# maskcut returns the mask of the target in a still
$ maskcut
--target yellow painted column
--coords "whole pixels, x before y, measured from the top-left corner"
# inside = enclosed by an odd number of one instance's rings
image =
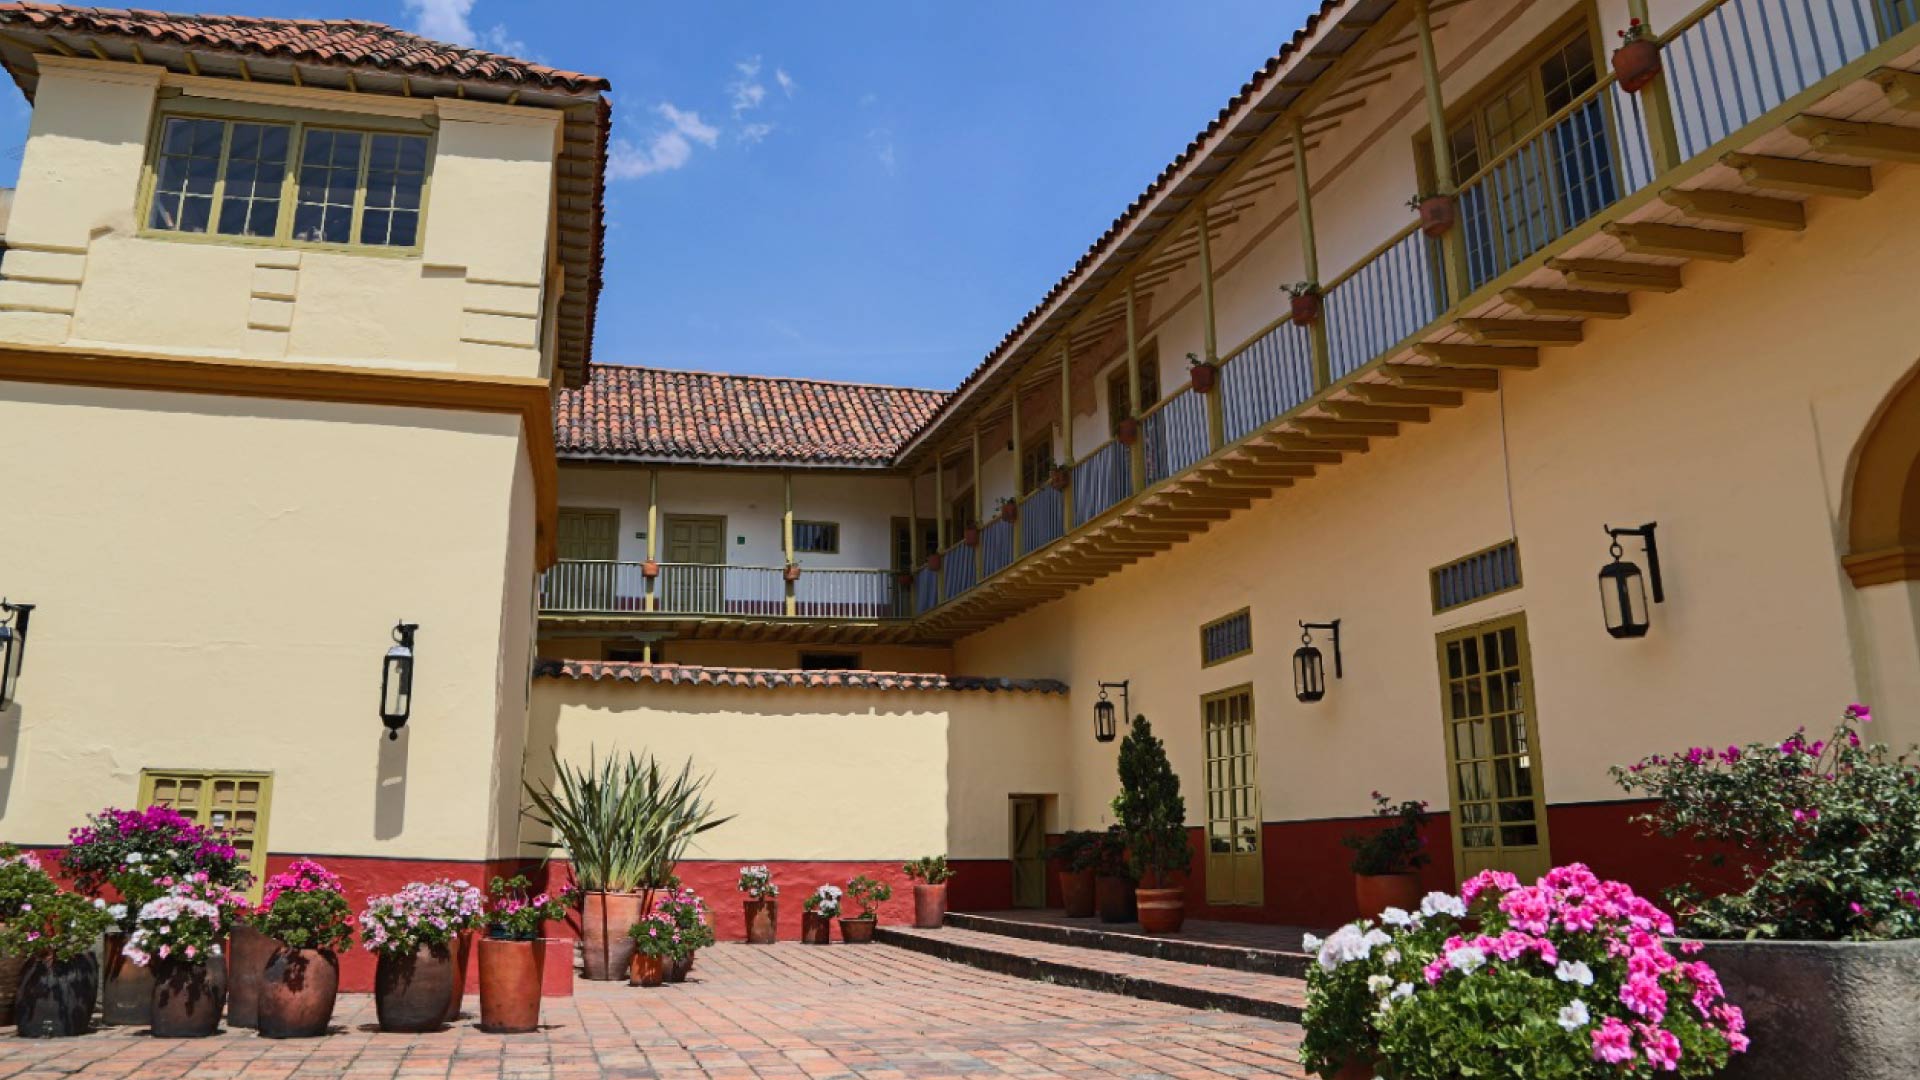
[[[1020,386],[1016,377],[1010,404],[1011,439],[1014,467],[1014,498],[1018,504],[1027,493],[1025,487],[1022,423],[1020,400]],[[1012,557],[1016,562],[1022,555],[1022,532],[1016,520],[1012,530]]]
[[[1321,286],[1311,198],[1311,180],[1307,165],[1303,123],[1297,116],[1290,120],[1290,137],[1294,160],[1298,220],[1301,237],[1304,276],[1317,293]],[[1309,325],[1312,383],[1315,393],[1330,385],[1330,349],[1326,312],[1323,303],[1321,316]]]
[[[646,560],[650,563],[657,563],[658,555],[658,469],[650,469],[648,473],[648,490]],[[645,586],[644,609],[648,611],[657,610],[656,581],[648,579]]]
[[[1137,419],[1144,404],[1141,400],[1142,384],[1139,350],[1135,282],[1130,279],[1127,286],[1126,305],[1126,347],[1129,415]],[[1146,464],[1144,440],[1136,437],[1132,445],[1128,447],[1132,492],[1140,492],[1146,487]]]
[[[914,584],[920,567],[919,554],[919,539],[921,535],[918,522],[917,474],[909,473],[906,477],[909,495],[908,536],[904,570],[909,576],[909,584],[905,586],[905,602],[899,606],[904,610],[918,614],[917,599],[918,593]]]
[[[981,472],[981,432],[977,420],[971,432],[971,456],[973,491],[972,523],[977,535],[984,529],[984,493]],[[976,544],[971,551],[975,564],[975,582],[979,581],[984,575],[984,544]]]
[[[1670,91],[1663,68],[1639,93],[1654,173],[1656,177],[1678,166],[1681,161]],[[1654,34],[1647,0],[1629,0],[1629,17],[1639,20],[1644,32],[1651,38]]]
[[[793,495],[792,473],[783,471],[782,475],[783,489],[783,548],[786,566],[793,566],[795,562]],[[797,613],[796,594],[796,582],[785,579],[785,614],[791,617]]]
[[[1200,265],[1200,278],[1204,315],[1203,333],[1204,349],[1204,360],[1208,365],[1218,366],[1216,318],[1210,241],[1209,208],[1203,203],[1200,209],[1198,226],[1199,236],[1198,256]],[[1224,431],[1223,388],[1217,378],[1213,391],[1205,396],[1206,402],[1209,448],[1215,452],[1225,444]]]
[[[1433,41],[1428,0],[1413,0],[1414,21],[1428,109],[1435,195],[1457,196],[1452,168],[1450,142],[1435,46]],[[1465,298],[1467,291],[1467,273],[1463,230],[1456,224],[1442,241],[1449,307]]]
[[[944,454],[936,450],[934,457],[934,510],[936,518],[936,538],[937,550],[944,560],[949,543],[949,530],[948,511],[944,491]],[[945,572],[936,572],[936,602],[943,602],[946,598]]]
[[[1060,415],[1062,458],[1064,466],[1071,471],[1075,463],[1072,430],[1071,385],[1071,361],[1070,344],[1063,344],[1060,365]],[[1063,495],[1063,535],[1072,530],[1074,520],[1075,486],[1071,481]]]

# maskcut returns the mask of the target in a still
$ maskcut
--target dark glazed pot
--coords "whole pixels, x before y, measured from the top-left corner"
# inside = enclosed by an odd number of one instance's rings
[[[25,964],[16,1002],[17,1034],[27,1038],[50,1038],[82,1035],[90,1031],[93,1007],[100,990],[99,964],[90,953],[64,961],[32,960]]]
[[[383,1031],[413,1033],[436,1031],[443,1028],[454,982],[457,944],[424,945],[411,954],[379,953],[376,964],[374,997],[378,1024]]]
[[[268,1038],[297,1038],[316,1037],[328,1033],[338,991],[338,959],[331,950],[301,949],[281,946],[272,953],[263,971],[257,1014],[260,1036]]]
[[[133,963],[123,953],[127,934],[116,931],[105,934],[101,1019],[108,1026],[144,1026],[150,1023],[154,996],[154,971],[149,967]]]
[[[491,1033],[522,1033],[536,1031],[539,1025],[545,946],[543,942],[502,940],[488,937],[478,941],[480,1014],[479,1027]]]
[[[151,1034],[160,1038],[205,1038],[217,1033],[226,1002],[226,965],[220,957],[192,960],[174,957],[166,959],[155,958],[152,965]]]
[[[1130,923],[1136,919],[1136,899],[1134,882],[1129,878],[1121,876],[1097,875],[1095,879],[1096,906],[1100,921],[1108,924]]]
[[[1070,918],[1092,918],[1096,915],[1095,876],[1091,868],[1082,870],[1064,870],[1060,872],[1059,879],[1065,915]]]
[[[281,947],[278,941],[245,923],[237,923],[233,929],[227,954],[228,971],[227,992],[227,1022],[230,1027],[257,1028],[261,986],[266,966],[274,951]]]
[[[19,988],[26,963],[22,959],[12,956],[0,955],[0,1027],[15,1024],[15,1007]]]
[[[684,983],[690,974],[693,964],[693,957],[691,953],[685,956],[668,961],[666,968],[666,980],[671,983]]]

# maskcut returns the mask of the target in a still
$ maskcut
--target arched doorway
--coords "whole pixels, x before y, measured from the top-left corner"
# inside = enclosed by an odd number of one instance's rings
[[[1856,587],[1920,580],[1920,369],[1915,369],[1887,399],[1863,436],[1855,461],[1848,505],[1848,551],[1843,564]]]

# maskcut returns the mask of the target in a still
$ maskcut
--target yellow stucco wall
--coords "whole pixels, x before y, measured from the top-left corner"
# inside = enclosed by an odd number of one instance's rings
[[[37,604],[16,703],[0,716],[0,836],[17,843],[58,844],[89,810],[135,802],[142,767],[271,771],[275,781],[268,844],[276,852],[479,858],[512,849],[518,778],[495,770],[495,760],[518,761],[525,715],[532,629],[533,481],[518,416],[0,382],[0,446],[9,527],[0,541],[0,594]],[[399,742],[387,740],[377,712],[381,665],[394,622],[420,622],[413,719]]]
[[[184,354],[513,375],[544,375],[540,345],[559,113],[446,99],[406,99],[171,75],[151,66],[45,56],[21,170],[0,294],[0,340]],[[305,110],[344,127],[369,118],[424,120],[434,127],[434,143],[420,254],[390,255],[141,236],[138,203],[156,104],[164,94],[205,106]]]
[[[1546,351],[1541,371],[1505,376],[1502,395],[1476,395],[1304,484],[1114,576],[957,644],[959,671],[1063,678],[1073,686],[1072,716],[1091,709],[1096,679],[1132,679],[1135,706],[1158,722],[1198,813],[1199,696],[1245,682],[1255,687],[1264,817],[1282,821],[1366,813],[1370,789],[1447,803],[1434,634],[1519,610],[1528,615],[1546,794],[1552,803],[1616,798],[1606,767],[1691,741],[1717,743],[1779,737],[1799,724],[1822,727],[1853,699],[1879,699],[1880,736],[1904,745],[1920,739],[1913,600],[1901,584],[1856,593],[1841,570],[1848,458],[1880,401],[1920,358],[1920,333],[1909,316],[1920,172],[1879,170],[1876,194],[1861,202],[1815,201],[1805,234],[1749,233],[1749,255],[1736,265],[1689,265],[1681,293],[1635,296],[1631,320],[1588,323],[1585,345]],[[1668,595],[1644,641],[1612,641],[1602,628],[1594,574],[1607,559],[1602,524],[1634,525],[1657,519]],[[1438,617],[1430,612],[1429,568],[1518,535],[1526,586]],[[1342,619],[1346,676],[1314,707],[1294,702],[1288,661],[1302,620]],[[1076,827],[1095,825],[1113,786],[1110,749],[1071,739]],[[1196,637],[1200,623],[1250,604],[1254,623],[1254,655],[1202,670]]]
[[[621,752],[651,754],[675,770],[683,760],[713,777],[709,791],[718,811],[738,817],[703,837],[689,858],[729,860],[897,860],[942,852],[954,858],[1006,858],[1009,852],[1007,795],[1060,795],[1067,754],[1067,702],[1061,695],[1018,692],[752,689],[536,679],[526,773],[537,778],[551,773],[549,748],[574,765]]]

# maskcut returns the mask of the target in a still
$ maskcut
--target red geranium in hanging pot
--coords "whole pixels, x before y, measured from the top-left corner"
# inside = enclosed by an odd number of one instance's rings
[[[1648,33],[1646,27],[1639,18],[1633,18],[1625,30],[1618,31],[1623,43],[1612,55],[1612,67],[1621,88],[1629,93],[1637,93],[1651,83],[1661,72],[1659,45]]]
[[[1409,207],[1417,211],[1421,233],[1431,239],[1438,239],[1446,235],[1454,226],[1456,218],[1454,201],[1451,196],[1442,194],[1415,195],[1408,202]]]
[[[937,552],[932,552],[926,558],[925,565],[928,570],[938,573],[941,569],[943,564],[943,558],[941,553]]]
[[[1310,281],[1303,281],[1285,287],[1290,297],[1290,320],[1297,326],[1309,326],[1320,318],[1322,310],[1322,297],[1317,283]]]
[[[963,531],[963,540],[966,545],[972,547],[978,547],[980,540],[980,529],[978,525],[968,524]]]
[[[1001,521],[1011,523],[1017,520],[1018,514],[1018,502],[1011,498],[1002,498],[998,504],[998,516]]]
[[[1217,383],[1218,369],[1217,364],[1201,360],[1195,353],[1188,353],[1187,357],[1189,364],[1189,373],[1193,391],[1203,394],[1211,393]]]
[[[1066,491],[1071,481],[1071,472],[1067,467],[1056,465],[1051,468],[1049,478],[1049,485],[1056,491]]]
[[[1133,446],[1139,439],[1139,424],[1137,418],[1131,417],[1125,417],[1117,421],[1115,431],[1116,440],[1126,446]]]

